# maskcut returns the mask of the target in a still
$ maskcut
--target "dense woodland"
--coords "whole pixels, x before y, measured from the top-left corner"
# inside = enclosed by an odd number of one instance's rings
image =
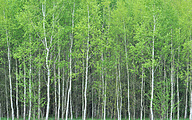
[[[190,118],[192,120],[192,24],[192,0],[1,0],[0,3],[0,117],[12,118],[33,119],[38,119],[42,118],[48,120],[48,118],[58,119],[91,118],[95,118],[104,119],[108,118],[121,120],[122,118],[131,119],[143,119],[147,118],[170,119]]]

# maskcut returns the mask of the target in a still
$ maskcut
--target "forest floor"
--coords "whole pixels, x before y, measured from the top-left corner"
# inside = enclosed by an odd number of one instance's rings
[[[103,120],[103,119],[92,119],[92,118],[89,118],[85,120]],[[0,120],[7,120],[7,118],[0,118]],[[180,120],[189,120],[188,118],[187,119],[184,119],[184,118],[180,118]],[[22,118],[18,119],[15,118],[15,120],[23,120]],[[117,119],[106,119],[106,120],[117,120]],[[49,118],[49,120],[54,120],[54,118]],[[82,119],[73,119],[73,120],[82,120]],[[150,120],[149,118],[146,118],[145,120]],[[121,120],[128,120],[123,118]],[[153,120],[161,120],[156,118],[156,119]],[[10,118],[8,120],[13,120]],[[135,120],[140,120],[140,119],[135,119]],[[172,119],[172,120],[177,120],[177,119]],[[35,120],[38,120],[38,119],[35,119]],[[69,120],[71,119],[69,118]],[[62,120],[61,118],[60,120]],[[130,119],[133,120],[133,119]],[[27,118],[26,118],[27,119]],[[42,120],[42,119],[41,120]],[[43,119],[44,120],[44,119]],[[143,119],[144,120],[144,119]],[[167,120],[167,119],[166,120]],[[169,119],[168,119],[169,120]]]

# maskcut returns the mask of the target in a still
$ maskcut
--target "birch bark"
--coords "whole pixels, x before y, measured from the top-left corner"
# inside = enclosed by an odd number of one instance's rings
[[[57,119],[57,87],[56,74],[56,62],[55,64],[56,60],[54,63],[54,71],[53,69],[54,75],[54,88],[55,102],[55,120]]]
[[[64,77],[65,73],[64,75],[65,72],[63,67],[63,69],[62,82],[62,116],[61,114],[62,120],[64,119],[64,105],[65,107],[64,103],[65,105],[65,100],[64,96],[65,90],[64,88],[65,84],[64,85],[65,81],[65,75]]]
[[[154,85],[154,46],[155,34],[155,30],[156,24],[155,15],[153,15],[153,21],[154,19],[153,23],[154,21],[153,35],[153,44],[152,48],[153,46],[152,51],[152,77],[151,90],[151,95],[150,108],[151,120],[153,120],[153,99]]]
[[[142,76],[141,89],[141,106],[140,119],[142,120],[143,113],[142,115],[143,111],[143,83],[144,79],[143,81],[144,77],[143,79],[144,71],[143,64],[142,66]]]
[[[127,77],[127,87],[128,91],[127,91],[128,105],[128,120],[130,120],[130,106],[129,93],[130,95],[129,90],[129,68],[127,60],[128,59],[128,55],[126,54],[128,54],[127,49],[127,40],[125,30],[125,22],[124,25],[124,37],[125,47],[126,61]]]
[[[68,59],[70,59],[69,63],[70,67],[69,65],[70,70],[70,74],[69,79],[70,77],[69,83],[69,87],[67,100],[66,115],[66,120],[68,119],[68,113],[69,105],[69,101],[70,99],[70,104],[71,108],[70,106],[71,110],[71,120],[72,118],[72,110],[71,99],[72,101],[71,96],[71,92],[72,78],[72,54],[73,40],[73,35],[74,21],[74,16],[75,2],[74,4],[72,16],[72,32],[70,38],[71,42],[70,47],[70,58]]]
[[[173,101],[174,103],[173,99],[174,99],[173,93],[174,81],[174,77],[173,79],[174,75],[174,55],[172,45],[173,44],[172,41],[172,28],[171,30],[171,109],[170,116],[170,120],[172,120],[173,112],[173,106],[174,108],[173,104],[174,105]]]
[[[39,65],[38,78],[38,119],[40,119],[40,111],[41,97],[41,92],[40,94],[41,90],[41,80],[40,82],[41,78],[41,70],[39,69],[41,69]],[[40,55],[39,58],[40,60]],[[40,64],[40,63],[39,62],[39,64]]]
[[[88,65],[89,59],[89,28],[90,30],[89,21],[90,16],[89,13],[89,6],[87,3],[88,17],[88,34],[87,43],[86,58],[86,67],[85,80],[85,84],[84,95],[85,99],[83,100],[85,100],[84,107],[84,111],[83,120],[87,119],[86,118],[86,114],[87,102],[87,94],[86,96],[87,92],[87,88],[88,74],[88,69],[89,63]]]
[[[16,103],[17,115],[17,119],[19,119],[19,112],[18,99],[18,69],[17,58],[16,61]]]
[[[31,68],[32,70],[31,63],[31,36],[29,36],[30,38],[29,37],[30,41],[30,59],[29,63],[30,61],[29,65],[30,63],[29,74],[29,113],[28,120],[32,119],[31,118],[31,111],[32,107],[31,109],[32,105],[32,99],[31,101],[32,97],[32,92],[31,88],[32,90],[31,85],[31,70],[32,72]]]
[[[59,59],[58,57],[58,64],[59,62],[58,67],[58,107],[57,116],[57,120],[59,120],[60,116],[60,98],[61,100],[60,93],[60,45],[58,45],[59,49],[58,51],[59,51],[58,55]],[[59,42],[59,44],[60,44],[60,43]]]
[[[188,83],[189,77],[188,73],[189,69],[189,63],[187,63],[187,75],[186,88],[186,95],[185,100],[186,98],[185,103],[185,110],[184,119],[188,118],[187,117],[187,113],[188,103]]]
[[[46,0],[44,0],[44,3],[42,3],[42,7],[43,21],[43,26],[44,38],[43,43],[45,47],[46,51],[46,62],[45,62],[47,70],[47,101],[46,116],[46,120],[48,120],[49,114],[50,100],[50,90],[49,92],[50,88],[50,71],[49,56],[50,50],[47,43],[46,31],[45,24],[46,19],[45,18],[46,14],[45,16],[46,12]],[[52,36],[51,38],[50,45],[52,42]]]

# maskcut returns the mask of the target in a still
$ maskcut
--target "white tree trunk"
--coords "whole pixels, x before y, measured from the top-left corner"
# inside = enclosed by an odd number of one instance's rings
[[[86,96],[87,92],[87,88],[88,74],[88,69],[89,63],[88,65],[89,59],[89,28],[90,30],[89,21],[89,16],[90,18],[89,13],[89,5],[87,5],[88,13],[88,33],[87,44],[86,59],[86,66],[85,81],[85,85],[84,94],[85,100],[84,107],[84,111],[83,120],[87,119],[86,118],[86,114],[87,100],[87,94]]]
[[[64,106],[65,102],[64,103],[65,100],[64,95],[65,91],[64,86],[65,86],[64,81],[65,83],[65,75],[64,77],[65,73],[64,75],[65,72],[63,67],[63,73],[62,82],[63,80],[62,85],[62,120],[64,119],[64,108],[65,104]]]
[[[125,47],[126,61],[127,77],[127,86],[128,92],[127,90],[128,104],[128,120],[130,120],[130,108],[129,95],[129,69],[127,58],[128,59],[127,53],[128,55],[127,48],[127,41],[125,29],[125,22],[124,25],[124,37]]]
[[[172,120],[173,112],[174,103],[173,99],[174,99],[173,93],[174,87],[174,55],[172,45],[173,44],[172,41],[172,28],[171,30],[171,109],[170,116],[170,120]]]
[[[85,66],[84,63],[84,57],[83,60],[83,69],[82,82],[82,120],[84,116],[84,101],[85,103],[84,98],[84,75],[85,77],[84,66]]]
[[[192,120],[192,90],[190,90],[190,111],[189,120]],[[190,84],[191,84],[191,83],[190,82]]]
[[[48,120],[49,114],[49,110],[50,104],[49,106],[50,102],[50,90],[49,92],[50,88],[50,65],[48,59],[49,61],[49,54],[50,50],[47,44],[46,32],[45,25],[45,18],[46,14],[45,16],[46,8],[46,0],[45,0],[43,4],[42,2],[42,8],[43,20],[43,24],[44,38],[43,44],[44,44],[46,51],[46,61],[45,65],[46,63],[47,73],[47,101],[46,116],[46,120]],[[52,36],[51,39],[50,44],[52,41]]]
[[[190,76],[190,111],[189,120],[192,120],[192,87],[191,89],[192,85],[191,78]],[[192,71],[192,70],[190,70],[190,75]],[[191,66],[191,61],[190,64]]]
[[[179,72],[179,67],[178,65],[177,67],[177,119],[179,120],[179,73],[178,70]],[[180,51],[180,47],[179,45],[178,52],[178,64],[179,66],[179,55]]]
[[[56,74],[56,62],[55,64],[56,60],[54,63],[54,88],[55,102],[55,120],[57,119],[57,87]]]
[[[40,119],[40,112],[42,111],[40,111],[41,97],[41,92],[40,94],[41,90],[40,92],[41,88],[41,80],[40,82],[41,78],[41,70],[39,69],[41,69],[39,65],[38,79],[38,119]],[[40,64],[40,63],[39,62],[39,64]]]
[[[119,82],[120,96],[120,101],[119,114],[119,120],[121,120],[121,116],[122,104],[122,94],[121,81],[121,76],[120,72],[121,74],[120,68],[121,70],[120,64],[120,60],[119,62]]]
[[[71,117],[70,115],[71,119],[72,120],[73,120],[73,116],[72,105],[72,100],[71,91],[70,94],[70,109]]]
[[[119,84],[118,77],[118,65],[116,65],[116,102],[117,112],[118,120],[121,120],[119,119],[120,117],[120,113],[119,110],[120,112],[119,107],[119,86],[118,82]],[[117,59],[117,61],[118,61],[118,60]]]
[[[16,61],[16,103],[17,115],[17,119],[19,119],[19,112],[18,99],[18,69],[17,58]]]
[[[8,31],[6,28],[6,37],[7,41],[8,53],[7,52],[8,56],[8,60],[9,66],[8,64],[9,68],[9,73],[8,77],[9,75],[10,89],[10,98],[12,113],[12,120],[14,120],[14,110],[13,106],[12,93],[12,86],[11,73],[11,62],[10,53],[11,55],[10,50],[10,44],[8,36]],[[4,19],[6,19],[5,16],[5,11],[4,14]]]
[[[143,80],[144,82],[143,78],[144,80],[143,74],[144,76],[144,69],[142,64],[142,76],[141,89],[141,106],[140,119],[142,120],[143,113],[142,115],[143,111]]]
[[[153,14],[154,23],[153,36],[153,42],[152,55],[152,77],[151,90],[151,97],[150,106],[150,110],[151,120],[153,120],[153,99],[154,85],[154,44],[155,36],[155,32],[156,22],[155,17]]]
[[[68,114],[69,106],[69,98],[70,100],[69,96],[70,98],[71,86],[71,70],[70,73],[70,81],[69,85],[70,83],[67,96],[67,100],[66,113],[66,117],[65,115],[66,119],[65,120],[69,119],[68,118]],[[70,60],[70,70],[71,68],[71,58]],[[71,51],[71,50],[70,49],[70,51]],[[70,57],[71,57],[71,56],[70,55]]]
[[[57,116],[57,120],[59,120],[60,116],[60,98],[61,100],[60,93],[60,45],[59,47],[59,53],[58,57],[59,55],[58,62],[59,62],[58,67],[58,109]],[[59,42],[59,44],[60,44],[60,43]]]
[[[103,58],[103,52],[101,56],[102,64],[102,74],[101,72],[102,77],[103,89],[103,100],[104,106],[103,104],[104,114],[103,112],[104,116],[103,119],[104,117],[104,120],[106,119],[106,99],[105,86],[104,74],[103,61],[104,61]]]
[[[25,57],[24,60],[24,109],[23,113],[24,111],[23,115],[23,119],[25,120],[26,118],[26,70],[25,61]]]
[[[92,120],[93,120],[94,110],[93,97],[93,86],[92,88]]]
[[[188,83],[189,77],[188,73],[189,69],[189,64],[187,62],[187,75],[186,88],[186,96],[185,99],[186,99],[185,103],[186,101],[185,106],[185,110],[184,119],[188,118],[187,117],[187,113],[188,103]]]
[[[70,52],[70,62],[69,60],[70,67],[69,65],[70,69],[70,77],[69,75],[70,80],[68,94],[67,100],[66,115],[66,120],[68,119],[68,114],[69,104],[69,99],[70,101],[71,116],[71,120],[72,118],[72,110],[71,99],[72,101],[71,96],[71,91],[72,77],[72,54],[73,40],[73,35],[74,21],[74,16],[75,2],[74,5],[72,16],[72,32],[70,37],[71,41]]]
[[[9,68],[9,75],[10,89],[10,99],[11,103],[12,115],[12,120],[14,120],[14,110],[13,106],[12,93],[12,86],[11,73],[11,66],[10,53],[10,48],[9,43],[7,40],[8,48],[8,54]]]
[[[31,94],[32,96],[32,92],[31,88],[32,90],[31,85],[31,70],[32,72],[31,68],[32,70],[31,65],[31,50],[30,51],[30,62],[29,75],[29,115],[28,120],[32,119],[31,118],[31,112],[32,102],[31,98],[32,100],[31,96],[32,98]],[[30,39],[30,43],[31,44],[31,37],[28,39]],[[30,49],[31,49],[31,46],[32,45],[30,45]]]

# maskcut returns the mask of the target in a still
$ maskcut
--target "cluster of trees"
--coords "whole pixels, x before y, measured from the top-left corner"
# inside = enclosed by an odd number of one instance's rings
[[[7,117],[28,119],[45,117],[46,120],[50,117],[60,118],[64,119],[82,117],[83,120],[87,118],[118,118],[118,120],[122,118],[133,119],[137,118],[144,119],[145,117],[153,119],[158,118],[164,119],[181,118],[188,118],[192,119],[192,70],[192,21],[192,0],[84,0],[1,0],[0,3],[0,64],[0,94],[0,117]]]

